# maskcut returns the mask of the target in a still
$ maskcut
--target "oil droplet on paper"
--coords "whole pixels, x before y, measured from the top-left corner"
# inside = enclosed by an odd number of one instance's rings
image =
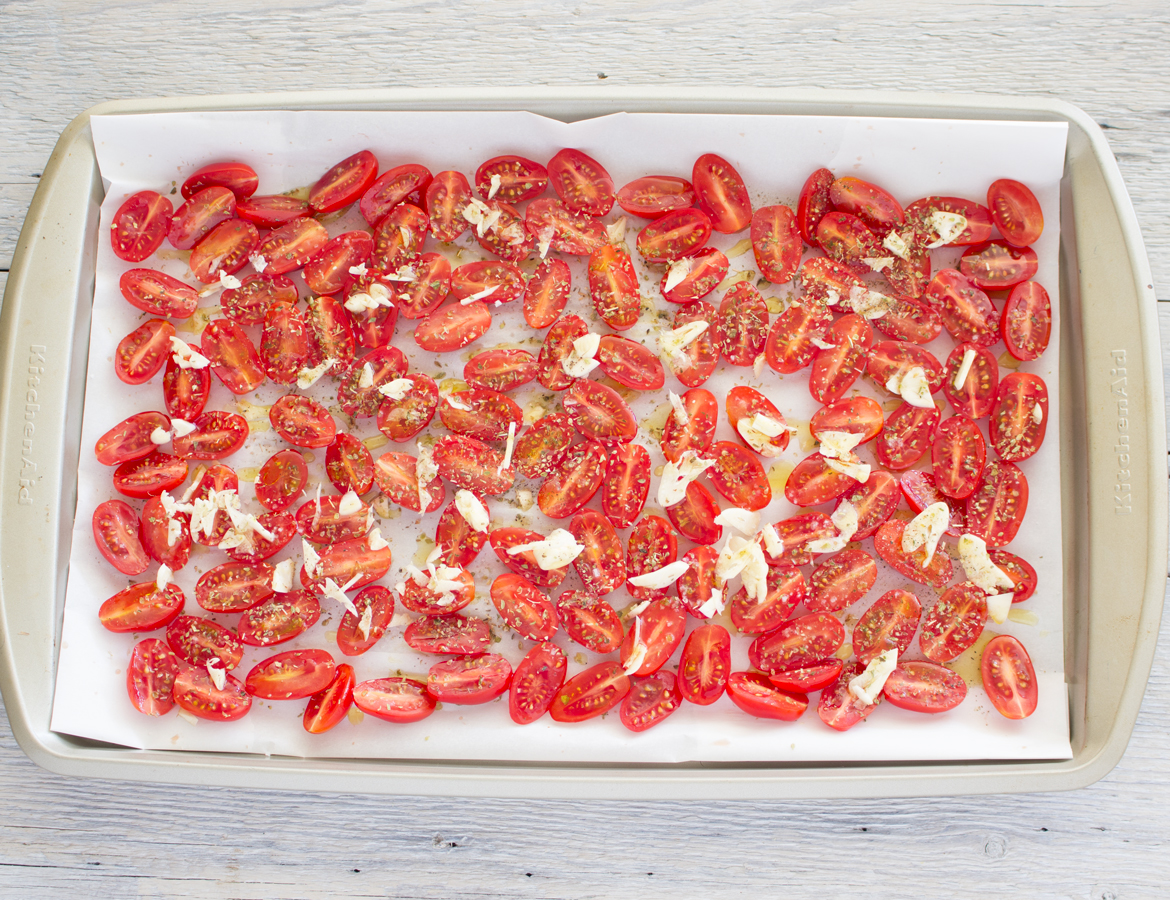
[[[767,477],[774,495],[782,495],[788,479],[794,469],[794,464],[789,461],[779,461],[771,466],[768,470]]]
[[[982,687],[981,662],[983,651],[992,638],[998,636],[995,632],[985,629],[979,639],[950,664],[950,668],[962,677],[969,687]]]

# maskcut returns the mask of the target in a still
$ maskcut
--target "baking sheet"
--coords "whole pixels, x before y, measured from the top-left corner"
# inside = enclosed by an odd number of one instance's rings
[[[883,705],[865,723],[842,735],[825,728],[812,710],[797,724],[752,720],[724,698],[710,708],[685,707],[661,725],[638,736],[625,731],[615,716],[569,727],[544,719],[521,730],[509,721],[503,700],[477,707],[447,707],[420,723],[404,726],[372,720],[344,722],[327,735],[309,736],[299,726],[304,702],[259,703],[237,724],[190,723],[172,714],[155,721],[135,712],[124,695],[124,667],[135,638],[105,632],[95,615],[102,601],[127,584],[98,554],[89,531],[95,505],[114,495],[107,470],[83,451],[79,474],[78,503],[52,725],[55,731],[136,747],[234,751],[305,756],[608,762],[902,760],[1069,758],[1068,714],[1062,663],[1059,448],[1051,436],[1038,455],[1022,464],[1033,492],[1025,526],[1011,548],[1036,566],[1041,588],[1023,607],[1035,618],[988,629],[1015,634],[1027,645],[1037,669],[1041,700],[1036,715],[1020,723],[1004,720],[986,703],[972,658],[958,665],[972,685],[968,700],[952,713],[928,718]],[[716,152],[734,162],[751,188],[753,204],[794,203],[804,177],[821,165],[880,183],[904,202],[932,193],[981,198],[992,179],[1011,176],[1032,186],[1045,210],[1046,230],[1035,246],[1041,265],[1037,280],[1056,297],[1060,181],[1067,125],[1047,123],[804,117],[621,115],[568,124],[521,113],[244,112],[95,117],[91,124],[107,194],[100,235],[124,196],[145,188],[166,191],[202,164],[218,159],[243,158],[260,173],[262,194],[305,186],[336,161],[368,146],[386,168],[409,160],[470,175],[482,160],[507,151],[547,160],[562,146],[575,146],[603,161],[618,185],[647,172],[687,175],[698,152]],[[161,407],[158,382],[131,389],[115,379],[111,358],[115,344],[145,317],[122,300],[116,279],[130,265],[115,259],[106,240],[100,242],[82,446],[87,449],[111,426],[137,410]],[[815,409],[804,373],[786,377],[725,369],[705,386],[720,397],[736,381],[761,388],[793,422],[806,421]],[[376,648],[351,662],[360,681],[401,671],[423,676],[431,661],[414,654],[401,639],[406,613]],[[394,549],[395,565],[382,583],[396,584],[403,564],[425,550],[439,513],[421,517],[405,511],[379,525]],[[452,366],[418,350],[401,322],[394,343],[407,354],[414,371],[457,373],[466,355],[524,333],[519,308],[496,309],[498,338],[484,337]],[[488,549],[473,565],[480,597],[468,610],[494,621],[498,651],[517,663],[525,648],[499,621],[485,595],[491,579],[504,570]],[[249,648],[237,676],[274,652],[305,646],[329,646],[341,611],[325,600],[322,622],[299,639],[274,649]],[[246,400],[262,409],[244,407],[217,382],[208,408],[241,409],[255,425],[267,424],[263,408],[284,392],[269,385]],[[1054,321],[1052,344],[1043,359],[1020,368],[1041,374],[1051,387],[1050,434],[1059,434],[1057,375],[1059,323]],[[536,510],[521,515],[512,493],[491,502],[494,525],[524,524],[546,533],[555,525]],[[228,462],[240,471],[257,466],[284,443],[270,430]],[[199,572],[224,559],[217,551],[197,550],[176,579],[190,598]],[[578,264],[568,311],[594,319]],[[631,404],[643,422],[665,416],[665,397],[651,396]],[[845,615],[848,625],[884,590],[904,582],[892,573]],[[657,293],[658,274],[643,269],[643,295],[656,310],[674,311]],[[486,256],[466,235],[449,254],[456,265]],[[626,336],[652,342],[658,317],[646,314]],[[560,635],[573,674],[594,660]],[[775,522],[795,512],[780,495],[762,515]],[[182,279],[187,271],[184,260],[172,257],[156,267]],[[353,213],[328,225],[333,234],[364,223]],[[793,464],[813,449],[795,439],[784,458]],[[747,637],[735,639],[735,668],[746,668]],[[711,241],[732,255],[747,233]],[[755,266],[750,250],[732,258],[732,272]],[[943,360],[954,343],[944,334],[931,349]],[[764,296],[785,298],[793,288],[765,285]],[[359,420],[356,430],[362,437],[378,434],[371,420]],[[936,266],[950,265],[959,251],[936,254]],[[608,598],[620,609],[632,601],[620,590]],[[241,477],[241,497],[253,509],[250,485]],[[858,384],[863,393],[887,400],[872,384]],[[932,593],[916,585],[914,591],[928,607]],[[297,540],[272,561],[300,552]],[[663,461],[655,446],[648,443],[656,466]],[[560,590],[579,586],[573,573]],[[732,437],[723,420],[717,438]],[[203,614],[190,599],[187,613]],[[312,469],[320,476],[322,451]]]

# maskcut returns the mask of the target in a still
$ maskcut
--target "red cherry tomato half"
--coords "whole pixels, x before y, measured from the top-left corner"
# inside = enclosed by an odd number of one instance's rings
[[[404,633],[404,639],[409,646],[421,653],[440,654],[478,655],[487,652],[492,643],[491,629],[487,622],[479,618],[456,614],[448,616],[420,618],[409,624]]]
[[[144,268],[126,270],[120,277],[119,285],[122,295],[131,305],[152,315],[182,319],[191,316],[197,307],[199,299],[198,294],[192,287],[164,273]]]
[[[269,410],[269,420],[278,434],[295,447],[318,448],[329,446],[336,438],[336,426],[331,415],[325,407],[310,398],[295,394],[286,394],[278,399]]]
[[[179,523],[178,536],[173,535],[170,531],[170,520],[159,497],[152,497],[146,501],[143,507],[140,526],[140,537],[143,547],[151,558],[165,564],[175,571],[183,568],[189,560],[192,540],[189,528],[189,516],[177,512],[173,520]]]
[[[632,327],[638,320],[641,309],[641,299],[638,280],[631,258],[625,250],[608,243],[591,253],[588,266],[588,279],[590,294],[594,308],[607,325],[616,330],[625,330]]]
[[[912,202],[905,210],[906,222],[927,238],[928,242],[932,243],[940,237],[933,225],[932,218],[935,212],[952,213],[961,215],[967,220],[965,228],[944,246],[957,246],[983,243],[990,238],[993,225],[990,211],[984,206],[962,198],[931,196]]]
[[[203,355],[210,361],[212,371],[231,392],[238,395],[251,392],[267,379],[256,347],[241,326],[227,319],[215,319],[208,323],[201,336]]]
[[[891,649],[896,650],[899,657],[905,654],[917,630],[921,613],[921,605],[915,595],[905,590],[895,589],[886,592],[863,613],[852,633],[852,645],[854,654],[862,665],[868,665],[874,658]]]
[[[449,579],[457,584],[440,593],[425,584],[421,585],[413,578],[407,578],[401,585],[400,597],[405,608],[411,611],[425,615],[441,616],[455,613],[469,605],[475,598],[475,587],[472,573],[462,570]]]
[[[785,565],[804,565],[812,563],[812,555],[806,546],[809,541],[835,536],[839,533],[827,514],[815,511],[796,515],[775,524],[773,528],[784,551],[778,556],[774,556],[765,548],[765,559],[770,566]]]
[[[837,178],[829,187],[830,200],[836,210],[858,217],[872,230],[883,236],[904,223],[904,211],[896,199],[888,192],[878,186],[851,176]]]
[[[672,409],[664,425],[661,445],[663,453],[668,461],[677,462],[688,449],[702,454],[712,445],[717,425],[718,411],[718,402],[712,393],[702,388],[693,388],[682,395],[681,402],[687,414],[685,424],[681,424],[676,412]]]
[[[593,509],[586,509],[575,515],[568,530],[584,548],[572,563],[586,590],[595,595],[600,596],[610,593],[626,582],[625,554],[620,540],[613,526],[605,515]]]
[[[511,665],[505,658],[496,654],[489,653],[477,656],[457,658],[436,663],[429,670],[427,692],[438,702],[468,705],[482,704],[494,699],[508,689],[512,673]]]
[[[245,688],[249,694],[268,700],[285,700],[306,698],[323,690],[333,681],[336,668],[333,658],[327,651],[318,649],[305,649],[283,652],[262,661],[251,669],[245,679]]]
[[[878,576],[878,567],[872,556],[858,548],[846,548],[819,564],[813,571],[810,578],[810,593],[805,603],[809,612],[835,612],[846,608],[861,599],[873,588]]]
[[[964,503],[947,497],[938,491],[932,473],[917,469],[912,469],[903,473],[898,480],[901,493],[909,506],[916,514],[936,502],[945,502],[950,510],[950,523],[945,533],[954,537],[960,536],[965,530],[965,522]]]
[[[596,653],[604,654],[617,650],[625,639],[621,621],[617,613],[609,603],[585,591],[566,591],[557,598],[556,606],[561,623],[571,640]]]
[[[817,228],[817,241],[830,259],[843,266],[857,276],[869,271],[869,265],[862,260],[881,256],[884,251],[879,237],[858,217],[842,212],[834,211],[824,214]]]
[[[505,394],[484,388],[473,388],[452,393],[443,399],[438,406],[439,415],[444,426],[453,433],[466,435],[484,441],[506,441],[511,426],[514,434],[520,430],[523,415],[519,405]]]
[[[538,420],[516,440],[514,449],[513,462],[518,472],[526,478],[542,478],[550,476],[558,471],[569,447],[576,435],[571,419],[565,413],[553,413]]]
[[[443,479],[450,482],[458,488],[464,488],[477,494],[494,496],[505,492],[511,488],[515,480],[515,465],[503,467],[504,455],[486,444],[473,438],[460,435],[449,435],[439,439],[434,446],[434,460]],[[433,486],[428,486],[428,490],[434,490]]]
[[[885,682],[882,693],[886,700],[896,707],[916,712],[935,714],[948,711],[960,705],[967,695],[967,686],[962,676],[939,664],[922,660],[906,660],[901,662]]]
[[[155,429],[170,430],[170,419],[162,413],[152,411],[135,414],[124,420],[99,438],[94,449],[96,459],[101,465],[116,466],[124,462],[142,458],[155,451],[158,447],[150,438]]]
[[[339,432],[329,445],[326,454],[326,475],[335,488],[342,493],[351,490],[360,495],[367,493],[373,487],[373,458],[365,444],[355,436],[347,432]]]
[[[875,447],[875,454],[882,465],[891,470],[902,470],[913,466],[933,445],[935,432],[941,417],[938,407],[922,408],[903,402],[886,420],[882,433],[878,436]]]
[[[517,203],[538,197],[546,190],[549,180],[548,172],[544,166],[530,159],[515,155],[505,155],[492,158],[481,164],[475,172],[475,186],[484,199],[498,199],[510,203]]]
[[[481,260],[456,267],[451,271],[450,293],[459,300],[478,295],[476,299],[483,299],[490,303],[507,303],[519,298],[525,290],[525,281],[523,272],[516,265],[500,260]]]
[[[231,675],[227,675],[222,689],[216,687],[206,669],[192,668],[183,668],[176,678],[173,691],[175,702],[183,709],[199,718],[217,721],[232,721],[243,717],[250,709],[252,701],[241,683]]]
[[[328,241],[328,233],[323,225],[311,218],[302,217],[292,219],[267,234],[253,254],[266,262],[265,273],[271,276],[285,274],[302,267],[320,251]]]
[[[313,215],[318,216],[327,214],[348,206],[362,197],[374,182],[377,176],[378,164],[376,157],[368,150],[362,150],[334,165],[310,188],[308,202]]]
[[[1012,462],[996,460],[986,466],[982,483],[966,500],[966,522],[968,532],[983,539],[989,547],[1003,547],[1015,538],[1026,512],[1028,500],[1027,478]]]
[[[788,566],[768,567],[765,599],[761,601],[748,593],[746,587],[741,587],[728,604],[734,626],[743,634],[763,634],[781,626],[799,604],[806,601],[808,597],[807,584],[799,568]]]
[[[832,346],[828,349],[818,349],[814,358],[809,383],[810,394],[820,403],[827,404],[840,399],[865,369],[868,352],[873,343],[873,331],[867,321],[858,315],[851,313],[836,320],[825,335],[825,342]]]
[[[609,242],[605,226],[600,219],[584,214],[574,212],[559,200],[552,198],[541,198],[530,203],[525,214],[525,228],[537,241],[541,248],[547,243],[550,248],[564,254],[582,256],[587,256]]]
[[[169,199],[153,191],[146,190],[136,193],[125,200],[115,213],[111,225],[111,244],[113,251],[118,258],[130,262],[140,262],[148,258],[160,247],[168,232],[173,214],[173,205]]]
[[[988,206],[995,224],[1007,242],[1015,247],[1028,247],[1036,242],[1043,230],[1043,214],[1039,203],[1032,191],[1020,182],[1009,179],[1000,179],[990,185],[987,196]]]
[[[482,301],[478,300],[466,305],[455,303],[438,308],[421,321],[414,331],[414,338],[419,347],[430,352],[448,352],[461,349],[486,334],[491,325],[492,317],[487,305]]]
[[[956,411],[972,419],[987,417],[994,406],[998,390],[999,376],[998,360],[987,348],[973,343],[962,343],[955,348],[946,361],[943,382],[944,393]],[[969,350],[972,355],[970,364],[962,381],[958,378]]]
[[[164,319],[155,318],[146,321],[120,341],[115,352],[115,372],[119,379],[125,383],[134,385],[148,382],[168,361],[171,351],[170,339],[175,336],[174,326]]]
[[[260,241],[258,229],[253,223],[237,218],[224,221],[217,225],[194,245],[188,265],[197,280],[205,284],[219,281],[222,274],[230,275],[240,270],[249,260]]]
[[[839,676],[843,668],[843,663],[836,659],[785,671],[777,675],[768,676],[768,680],[776,687],[791,693],[804,694],[822,689],[833,683]]]
[[[602,510],[616,528],[627,528],[641,515],[649,492],[651,469],[649,452],[639,444],[630,443],[618,445],[609,452],[607,466],[602,482]]]
[[[292,449],[285,449],[273,454],[260,468],[255,484],[257,500],[269,511],[276,512],[285,510],[302,495],[308,482],[308,468],[301,453]]]
[[[682,706],[683,699],[675,675],[666,669],[648,676],[631,678],[630,690],[623,699],[619,711],[620,720],[627,729],[637,733],[656,725]]]
[[[879,527],[891,518],[896,511],[900,500],[899,484],[897,479],[888,473],[879,470],[871,471],[869,479],[864,483],[856,485],[844,494],[838,504],[848,501],[858,512],[858,528],[852,540],[862,540],[873,535]]]
[[[699,544],[711,546],[719,541],[723,533],[723,528],[714,521],[722,510],[707,489],[696,480],[688,485],[682,501],[668,508],[667,514],[674,527],[685,537]]]
[[[382,492],[392,501],[408,509],[418,512],[429,513],[439,508],[444,500],[446,489],[439,477],[435,477],[421,486],[417,474],[417,459],[409,454],[386,452],[374,461],[374,481]],[[450,456],[437,446],[435,454],[435,461],[441,473],[446,469],[451,472]],[[447,477],[455,484],[462,487],[473,482],[468,478]],[[450,436],[448,442],[457,440],[467,442],[473,439]],[[474,442],[490,452],[490,447]]]
[[[478,353],[467,362],[463,370],[464,381],[473,386],[499,392],[507,392],[522,386],[535,378],[537,371],[537,359],[528,351],[517,349],[493,349]]]
[[[1048,420],[1048,391],[1043,379],[1034,374],[1013,372],[1001,381],[989,424],[990,443],[1002,460],[1017,462],[1033,456],[1039,449],[1045,437]]]
[[[114,472],[113,485],[118,492],[126,496],[141,499],[157,496],[164,491],[174,490],[186,480],[188,465],[185,459],[157,451],[143,458],[122,464]]]
[[[681,351],[670,357],[668,362],[675,377],[686,386],[692,388],[702,385],[715,370],[718,360],[719,352],[714,340],[715,309],[703,300],[696,300],[680,307],[675,314],[672,327],[676,329],[694,322],[706,323],[707,327]]]
[[[713,247],[706,247],[684,260],[679,261],[674,265],[685,266],[686,273],[680,281],[667,290],[667,285],[671,278],[673,267],[664,274],[660,284],[662,295],[668,301],[674,303],[687,303],[700,299],[715,290],[726,277],[730,266],[729,260],[723,252]]]
[[[1000,326],[1004,341],[1010,353],[1018,359],[1027,361],[1038,358],[1047,348],[1051,333],[1051,304],[1047,293],[1042,286],[1031,280],[1014,287],[1003,310]]]
[[[714,324],[714,339],[721,355],[730,365],[746,367],[753,365],[757,357],[764,352],[769,329],[769,316],[766,303],[755,287],[746,282],[739,282],[728,291],[721,302]]]
[[[571,418],[573,426],[586,438],[597,441],[625,443],[631,441],[638,433],[637,421],[622,397],[613,389],[599,382],[583,379],[576,379],[561,401],[566,414]]]
[[[816,506],[837,498],[859,484],[855,479],[830,467],[826,458],[819,453],[813,453],[799,462],[789,475],[784,488],[785,498],[794,505],[802,508]]]
[[[243,200],[237,197],[236,216],[263,228],[278,228],[296,219],[307,217],[309,213],[309,206],[306,201],[282,195],[272,195],[268,196],[256,196]]]
[[[167,646],[165,641],[155,638],[148,638],[137,643],[134,647],[127,668],[127,689],[131,702],[138,711],[146,715],[163,716],[174,708],[173,690],[180,666],[178,659]]]
[[[297,303],[298,295],[295,283],[285,275],[252,274],[244,277],[240,288],[224,290],[220,297],[222,311],[226,317],[241,325],[255,324],[263,322],[270,306],[278,302],[293,304]]]
[[[942,331],[942,322],[938,314],[930,306],[912,299],[897,299],[882,317],[873,321],[874,327],[885,336],[893,340],[904,341],[917,344],[927,344],[934,340]]]
[[[337,395],[338,401],[343,411],[356,418],[373,416],[377,414],[385,397],[378,391],[381,386],[405,376],[407,371],[407,361],[403,352],[393,347],[383,347],[353,361],[342,375]]]
[[[742,445],[728,441],[719,441],[714,443],[705,455],[715,461],[715,465],[705,472],[717,491],[731,502],[733,506],[743,509],[756,510],[762,509],[772,501],[772,490],[765,471],[757,456]]]
[[[934,276],[926,290],[925,298],[935,306],[946,329],[957,341],[968,342],[988,348],[999,340],[999,315],[989,298],[965,275],[953,269],[942,269]]]
[[[693,255],[707,243],[712,232],[711,218],[701,210],[687,207],[668,212],[655,219],[638,233],[635,247],[647,263],[667,263]]]
[[[129,586],[103,602],[98,613],[100,622],[107,630],[117,633],[145,632],[165,627],[181,613],[186,599],[179,585],[168,584],[164,590],[159,591],[155,582],[144,582]]]
[[[1021,719],[1032,715],[1038,704],[1038,689],[1035,672],[1030,658],[1022,644],[1016,638],[1006,635],[998,635],[988,642],[983,651],[981,662],[981,673],[983,686],[996,710],[1008,719]]]
[[[507,625],[527,639],[537,641],[548,641],[558,630],[558,618],[551,600],[526,578],[513,572],[496,577],[491,586],[490,593],[493,604]]]
[[[454,171],[444,171],[436,174],[427,187],[423,198],[424,207],[430,218],[431,232],[435,239],[444,242],[453,241],[465,232],[471,224],[462,213],[470,204],[473,199],[470,184],[462,173]]]
[[[185,436],[173,438],[172,445],[176,455],[186,459],[210,460],[221,459],[233,454],[243,448],[249,433],[248,421],[241,415],[213,409],[202,414],[192,423],[196,428]]]
[[[569,315],[557,320],[547,332],[538,355],[537,368],[537,381],[551,391],[564,391],[573,383],[573,379],[565,371],[562,364],[564,359],[572,352],[574,340],[588,333],[588,326],[579,316]]]
[[[820,221],[826,213],[832,210],[832,202],[830,196],[830,188],[835,179],[833,173],[828,168],[821,168],[813,172],[808,178],[802,188],[798,201],[796,221],[804,242],[813,247],[820,247],[816,235]]]
[[[987,617],[986,596],[984,590],[969,582],[964,582],[947,589],[936,604],[926,611],[921,623],[920,644],[923,653],[929,660],[939,663],[949,662],[957,657],[975,642],[981,636]]]
[[[982,434],[972,419],[958,415],[942,422],[936,432],[931,452],[932,470],[937,488],[943,495],[956,499],[966,499],[980,483],[986,459],[986,445]]]
[[[618,663],[603,661],[568,680],[557,693],[549,709],[550,716],[557,722],[579,722],[601,715],[620,703],[630,689],[630,680]]]
[[[527,283],[523,299],[525,321],[530,327],[538,329],[546,328],[553,324],[561,314],[568,302],[571,283],[571,273],[567,264],[561,259],[549,259],[543,260]]]
[[[242,613],[238,625],[238,636],[241,643],[251,646],[271,646],[286,642],[300,635],[320,619],[320,601],[307,591],[296,590],[286,593],[276,593],[261,603]]]
[[[221,186],[230,189],[238,201],[246,200],[254,194],[259,184],[259,177],[253,168],[239,161],[216,162],[202,167],[186,179],[180,190],[183,199],[190,199],[201,191],[214,186]]]
[[[312,696],[305,710],[302,722],[306,731],[312,734],[319,734],[329,730],[339,723],[347,714],[353,703],[353,694],[356,681],[354,669],[346,664],[339,664],[336,668],[333,680],[324,688]]]
[[[426,196],[431,182],[431,173],[425,166],[414,164],[405,164],[393,168],[378,176],[361,195],[359,206],[360,212],[367,223],[372,226],[377,226],[393,208],[412,195],[417,195],[421,200]]]
[[[549,180],[558,197],[573,211],[593,216],[603,216],[609,212],[615,201],[614,183],[608,172],[598,161],[578,150],[566,148],[561,150],[549,161],[547,169]]]
[[[272,581],[274,568],[266,563],[241,562],[233,561],[210,568],[202,574],[196,584],[195,597],[198,604],[209,612],[226,613],[243,611],[259,604],[273,594]]]
[[[818,303],[803,304],[794,302],[773,322],[766,341],[764,350],[767,361],[771,368],[782,374],[791,374],[809,366],[819,349],[812,341],[821,338],[834,321],[828,310]]]
[[[664,568],[678,558],[677,538],[669,522],[659,516],[649,515],[639,520],[628,540],[626,566],[628,579]],[[627,588],[631,595],[640,600],[658,600],[668,596],[668,588],[652,588],[635,586],[627,582]]]
[[[776,719],[782,721],[795,721],[803,715],[808,706],[808,698],[802,694],[788,691],[778,687],[771,683],[767,676],[753,672],[735,672],[730,675],[727,687],[727,692],[733,703],[745,712],[758,718]]]
[[[757,637],[749,647],[749,658],[753,666],[770,675],[779,674],[786,670],[803,667],[834,656],[844,641],[845,634],[843,626],[833,615],[825,613],[812,613],[789,621],[776,630]]]
[[[629,214],[648,219],[653,219],[675,210],[688,208],[694,205],[695,194],[691,184],[684,179],[673,176],[645,176],[628,183],[618,190],[616,197],[618,204]]]
[[[726,160],[715,154],[708,153],[700,156],[695,162],[692,173],[692,181],[699,207],[711,217],[713,229],[719,233],[732,234],[744,230],[751,223],[752,209],[747,189],[738,171]]]
[[[383,720],[400,724],[418,721],[432,714],[436,707],[436,700],[427,693],[425,682],[403,677],[391,677],[362,682],[354,688],[353,697],[354,705],[363,712]]]
[[[818,715],[825,724],[837,731],[846,731],[868,716],[882,702],[882,697],[879,693],[876,703],[868,705],[859,705],[848,688],[850,680],[862,673],[864,667],[858,662],[854,661],[844,666],[836,681],[822,691],[817,710]]]
[[[307,361],[310,350],[310,339],[302,313],[289,303],[278,302],[271,305],[267,311],[262,332],[259,353],[265,373],[274,383],[288,385],[293,384]]]
[[[363,231],[349,231],[341,234],[329,241],[304,267],[303,275],[309,288],[318,295],[336,294],[341,291],[350,277],[350,269],[364,263],[370,256],[373,250],[373,241],[370,235]]]
[[[803,247],[795,213],[788,206],[776,205],[757,209],[752,215],[750,233],[753,252],[759,272],[771,283],[782,284],[792,280],[800,263]]]
[[[235,669],[243,658],[243,646],[235,634],[223,626],[209,619],[191,616],[179,616],[168,625],[166,632],[166,641],[171,650],[181,659],[193,666],[205,667],[208,662],[219,661],[219,665],[226,670]]]
[[[171,221],[168,233],[168,240],[176,249],[189,250],[204,236],[220,223],[235,216],[236,204],[235,195],[227,187],[213,186],[204,189],[194,195],[176,211]]]
[[[881,526],[875,536],[875,548],[879,556],[889,565],[901,574],[917,582],[939,588],[945,586],[953,577],[953,563],[943,548],[939,547],[933,555],[929,564],[925,565],[925,549],[921,547],[908,554],[902,548],[902,538],[906,525],[905,521],[894,519]]]
[[[1013,603],[1022,602],[1032,596],[1037,586],[1038,578],[1036,571],[1029,563],[1014,554],[1002,549],[991,549],[989,553],[989,557],[993,563],[1006,573],[1015,583]]]
[[[430,423],[438,406],[439,398],[438,387],[430,376],[415,373],[410,376],[411,386],[404,397],[400,401],[385,396],[379,404],[377,412],[377,427],[382,433],[395,442],[404,442],[410,440]]]
[[[382,638],[389,627],[394,614],[394,597],[390,590],[383,586],[371,584],[362,589],[352,601],[359,614],[356,618],[352,612],[347,611],[338,626],[337,641],[339,650],[346,656],[355,656],[363,654],[372,647]],[[367,608],[372,609],[370,622],[368,630],[363,632],[360,627]]]
[[[488,541],[487,533],[474,530],[454,504],[450,503],[443,511],[436,526],[435,546],[440,550],[440,556],[436,563],[461,568],[465,568],[471,564]]]
[[[976,286],[985,290],[1001,290],[1010,288],[1034,277],[1038,270],[1038,257],[1030,247],[1016,248],[1005,242],[991,242],[986,244],[970,247],[963,255],[960,261],[960,271]]]

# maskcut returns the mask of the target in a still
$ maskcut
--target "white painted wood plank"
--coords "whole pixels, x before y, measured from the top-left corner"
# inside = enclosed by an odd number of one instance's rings
[[[0,184],[0,270],[9,269],[21,227],[36,189],[36,181],[23,184]]]

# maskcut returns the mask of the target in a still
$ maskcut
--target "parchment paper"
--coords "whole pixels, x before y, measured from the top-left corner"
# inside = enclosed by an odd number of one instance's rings
[[[1067,132],[1063,123],[997,122],[855,118],[621,114],[569,124],[524,113],[230,112],[96,117],[91,124],[107,195],[103,204],[75,523],[52,725],[56,731],[133,747],[332,757],[615,762],[1021,759],[1070,757],[1062,626],[1057,287],[1059,192]],[[805,177],[820,166],[877,182],[906,204],[924,195],[956,195],[982,201],[992,180],[1009,176],[1030,185],[1043,206],[1046,228],[1034,247],[1041,263],[1037,279],[1055,300],[1051,346],[1039,361],[1019,367],[1043,376],[1050,388],[1048,437],[1039,454],[1021,464],[1032,490],[1024,527],[1010,548],[1037,568],[1040,588],[1004,626],[989,625],[987,633],[1011,633],[1024,642],[1036,667],[1041,703],[1031,719],[1010,722],[994,712],[979,683],[977,646],[954,664],[971,686],[960,708],[936,717],[905,712],[885,703],[864,722],[843,735],[824,727],[812,707],[796,724],[753,719],[724,698],[707,708],[687,704],[664,723],[637,736],[623,728],[615,713],[579,725],[559,725],[546,717],[522,729],[509,720],[505,697],[479,707],[446,706],[419,724],[394,725],[356,714],[325,735],[307,735],[300,721],[306,701],[255,702],[248,717],[231,724],[187,721],[173,713],[156,720],[136,713],[125,695],[125,668],[137,636],[110,634],[98,623],[99,604],[132,581],[153,578],[156,565],[134,580],[120,575],[96,551],[89,524],[96,505],[115,496],[109,471],[88,452],[99,436],[131,413],[162,408],[161,373],[145,386],[127,387],[115,377],[111,357],[118,341],[147,317],[121,298],[117,278],[131,265],[115,258],[106,237],[112,216],[127,194],[147,188],[173,194],[195,168],[215,160],[241,159],[259,172],[261,195],[310,185],[332,164],[365,147],[375,151],[383,170],[408,161],[472,175],[481,161],[506,152],[546,161],[563,146],[577,147],[603,162],[619,186],[643,174],[689,175],[697,154],[715,151],[736,165],[751,190],[753,205],[794,204]],[[321,646],[355,667],[359,681],[401,672],[423,678],[436,657],[424,658],[406,646],[401,632],[414,615],[400,612],[383,641],[362,657],[344,658],[334,643],[341,607],[325,599],[321,622],[297,640],[274,648],[248,648],[236,677],[276,651]],[[410,336],[414,323],[400,319],[394,345],[405,352],[413,369],[443,380],[458,377],[470,353],[500,345],[539,348],[516,303],[495,310],[492,332],[461,353],[438,359],[419,350]],[[267,425],[267,408],[285,389],[268,384],[241,403],[215,380],[208,409],[240,410],[254,426],[248,448],[226,461],[240,472],[243,505],[259,514],[250,479],[263,460],[285,444]],[[705,386],[721,399],[735,382],[758,387],[793,423],[805,423],[818,406],[807,391],[807,371],[786,377],[724,366]],[[438,516],[401,511],[377,523],[392,545],[395,563],[382,583],[395,585],[406,562],[426,556]],[[478,598],[465,612],[487,617],[499,639],[493,648],[516,665],[529,645],[504,627],[486,595],[492,578],[505,571],[488,547],[474,563]],[[660,273],[639,264],[645,314],[625,336],[651,344],[674,310],[658,293]],[[490,502],[494,526],[521,524],[546,533],[568,523],[519,509],[514,491]],[[193,601],[198,575],[227,556],[196,545],[190,563],[175,579],[188,595],[187,614],[206,615]],[[350,423],[335,405],[336,384],[325,378],[308,393],[332,407],[338,426],[364,438],[378,435],[372,418]],[[732,273],[755,268],[746,232],[710,241],[731,255]],[[569,257],[575,284],[568,309],[607,330],[594,316],[581,263]],[[664,391],[630,400],[643,425],[662,425],[668,408]],[[882,578],[864,600],[842,613],[848,629],[881,592],[907,582],[882,564]],[[488,256],[467,234],[453,246],[440,247],[456,265]],[[598,660],[560,633],[555,639],[570,655],[570,677]],[[144,262],[191,283],[184,253]],[[814,449],[805,428],[781,458],[794,464]],[[796,512],[778,490],[762,521],[776,522]],[[355,209],[328,225],[331,235],[364,225]],[[734,668],[747,669],[748,636],[734,637]],[[796,288],[762,283],[762,294],[784,301]],[[955,343],[945,332],[929,349],[943,361]],[[957,264],[958,249],[935,252],[935,268]],[[857,389],[884,402],[891,397],[863,378]],[[657,468],[663,461],[656,439],[641,433]],[[521,406],[548,393],[536,387],[515,396]],[[607,598],[620,610],[633,602],[621,588]],[[934,591],[912,584],[925,609],[934,603]],[[324,451],[314,451],[313,482],[322,478]],[[269,562],[300,554],[299,537]],[[721,411],[717,439],[735,439]],[[555,594],[581,585],[573,572]],[[631,219],[629,247],[644,221]],[[194,340],[193,324],[183,323],[179,335]],[[210,616],[234,628],[237,616]],[[413,451],[414,443],[373,449]],[[539,484],[518,479],[517,487],[535,491]],[[683,387],[668,374],[667,386],[681,393]],[[430,433],[446,433],[436,418]],[[906,657],[919,657],[917,639]],[[654,511],[655,478],[647,511]],[[734,631],[726,612],[718,620]]]

